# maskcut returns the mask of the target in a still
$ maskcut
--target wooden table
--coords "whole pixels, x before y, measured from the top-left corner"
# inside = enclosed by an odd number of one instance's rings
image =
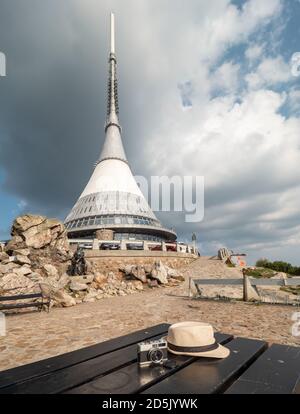
[[[56,394],[60,393],[75,394],[128,394],[132,393],[161,394],[203,394],[224,393],[228,394],[253,393],[279,393],[283,394],[300,393],[299,387],[300,367],[300,348],[273,344],[269,348],[267,343],[263,341],[241,338],[235,338],[231,335],[216,333],[217,340],[231,350],[230,356],[223,360],[169,355],[176,365],[171,368],[163,367],[139,368],[137,361],[137,343],[144,340],[159,338],[167,333],[169,324],[162,324],[79,350],[9,370],[0,372],[0,394]]]

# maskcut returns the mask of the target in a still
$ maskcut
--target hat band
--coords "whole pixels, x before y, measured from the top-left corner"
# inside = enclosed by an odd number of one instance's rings
[[[217,344],[216,342],[210,345],[205,346],[193,347],[189,347],[177,346],[172,344],[168,342],[168,348],[176,352],[191,353],[207,352],[209,351],[216,350],[219,346],[218,342]]]

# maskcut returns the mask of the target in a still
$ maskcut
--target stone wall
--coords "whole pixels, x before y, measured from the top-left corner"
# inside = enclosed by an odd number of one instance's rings
[[[120,269],[127,265],[139,265],[143,266],[148,265],[153,265],[155,262],[160,261],[164,264],[174,269],[178,269],[186,266],[196,259],[195,255],[171,252],[158,252],[136,251],[109,251],[89,250],[85,250],[85,254],[88,261],[92,262],[93,266],[100,272],[105,273],[112,272],[121,275]]]

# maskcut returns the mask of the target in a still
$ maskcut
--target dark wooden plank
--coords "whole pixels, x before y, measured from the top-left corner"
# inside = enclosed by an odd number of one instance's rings
[[[169,324],[161,324],[142,330],[117,338],[112,339],[108,341],[61,355],[15,368],[0,372],[0,389],[24,381],[59,370],[108,353],[125,347],[155,336],[163,334],[168,330]]]
[[[134,362],[111,373],[89,382],[79,387],[74,388],[67,392],[71,394],[113,394],[111,393],[124,394],[135,393],[146,386],[148,386],[177,371],[187,365],[195,361],[195,357],[176,356],[172,354],[169,354],[170,359],[176,363],[176,367],[171,369],[159,366],[157,367],[148,367],[140,368],[136,360],[136,347],[135,349]],[[216,336],[218,341],[225,343],[232,339],[232,335],[218,334]]]
[[[0,310],[2,311],[3,310],[18,309],[25,308],[36,307],[40,307],[44,304],[41,302],[35,302],[33,303],[27,303],[6,305],[0,306]]]
[[[225,392],[229,394],[283,394],[290,394],[295,391],[300,375],[300,347],[295,347],[273,344],[259,359]]]
[[[39,298],[43,297],[43,294],[41,293],[33,293],[31,294],[18,295],[12,296],[4,296],[0,297],[0,302],[2,301],[19,300],[34,298]]]
[[[0,389],[0,394],[53,394],[62,393],[70,389],[109,373],[112,371],[136,361],[137,353],[137,344],[135,344],[80,363],[39,377],[4,388]],[[167,335],[167,330],[164,333],[151,339],[159,339],[163,335]]]
[[[233,340],[226,345],[231,351],[230,356],[222,360],[215,360],[207,358],[200,358],[191,364],[160,382],[144,391],[144,393],[155,394],[206,394],[221,393],[265,350],[267,346],[266,342],[242,338],[238,338]]]

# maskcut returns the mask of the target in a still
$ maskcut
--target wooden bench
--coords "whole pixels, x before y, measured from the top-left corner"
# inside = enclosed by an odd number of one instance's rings
[[[50,297],[45,296],[42,292],[39,293],[23,294],[11,296],[0,296],[0,311],[10,310],[14,309],[27,308],[35,307],[39,308],[40,312],[44,308],[42,307],[47,306],[49,313],[50,305]],[[29,299],[42,299],[40,300],[27,302],[16,303],[2,304],[2,302],[10,302],[14,301],[14,302],[22,300],[27,300]]]
[[[166,335],[168,328],[168,324],[162,324],[115,339],[41,361],[0,372],[0,394],[126,394],[137,393],[157,395],[184,394],[216,394],[261,393],[286,394],[299,393],[300,360],[299,356],[300,348],[281,345],[274,345],[270,347],[265,341],[243,338],[235,338],[229,334],[216,333],[217,341],[229,348],[231,352],[229,357],[223,360],[216,360],[208,358],[199,358],[169,354],[173,364],[168,367],[161,366],[157,367],[140,368],[137,361],[137,343],[146,340],[160,338]]]

